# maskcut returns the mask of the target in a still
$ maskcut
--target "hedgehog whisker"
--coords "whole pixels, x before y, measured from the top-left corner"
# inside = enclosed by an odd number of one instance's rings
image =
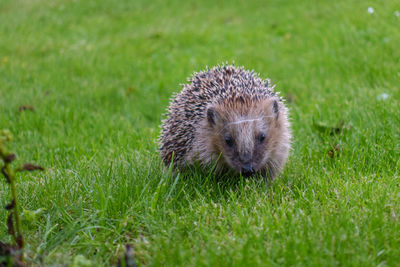
[[[255,119],[251,119],[241,120],[229,123],[224,126],[218,134],[221,134],[226,128],[227,127],[233,125],[235,125],[246,122],[250,122],[259,121],[265,118],[272,118],[275,116],[263,116]]]
[[[227,126],[232,125],[236,125],[241,123],[248,122],[258,121],[262,120],[262,118],[258,118],[256,119],[251,119],[241,120],[233,122],[227,124]]]

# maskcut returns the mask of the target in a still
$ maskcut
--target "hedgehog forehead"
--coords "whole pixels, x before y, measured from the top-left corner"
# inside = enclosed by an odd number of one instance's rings
[[[257,121],[261,121],[262,119],[262,117],[259,118],[249,119],[250,118],[246,119],[241,119],[231,122],[227,123],[227,126],[234,125],[236,125],[244,123],[248,123]]]
[[[265,123],[265,119],[262,115],[261,117],[239,117],[235,120],[227,122],[225,124],[223,128],[226,131],[233,133],[233,132],[237,134],[239,133],[250,134],[254,132],[266,130],[267,128],[267,124]]]
[[[220,113],[224,119],[225,123],[238,124],[248,122],[249,120],[256,121],[262,121],[266,115],[270,115],[265,108],[264,101],[260,100],[261,101],[252,101],[247,99],[243,102],[239,101],[234,101],[226,102],[217,106]]]

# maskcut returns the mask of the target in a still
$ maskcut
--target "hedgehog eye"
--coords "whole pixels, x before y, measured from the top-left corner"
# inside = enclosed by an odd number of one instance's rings
[[[258,138],[261,144],[265,139],[265,134],[264,133],[260,133],[259,137]]]
[[[231,136],[225,136],[225,141],[228,146],[231,147],[233,146],[233,140]]]

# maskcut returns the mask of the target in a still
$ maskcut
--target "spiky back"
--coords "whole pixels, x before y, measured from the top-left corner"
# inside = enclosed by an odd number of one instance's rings
[[[192,148],[196,130],[201,120],[205,118],[206,108],[210,103],[226,103],[233,102],[237,100],[246,101],[257,101],[277,95],[274,92],[269,80],[263,80],[255,72],[246,71],[243,67],[237,68],[232,65],[228,66],[218,66],[206,71],[194,74],[187,84],[183,85],[183,90],[175,96],[170,105],[166,114],[167,118],[163,120],[160,141],[160,152],[163,159],[166,164],[170,164],[173,156],[175,164],[180,165],[184,164],[185,156]]]

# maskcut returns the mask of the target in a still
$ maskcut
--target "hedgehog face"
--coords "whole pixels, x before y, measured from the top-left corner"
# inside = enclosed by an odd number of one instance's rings
[[[207,110],[207,117],[208,125],[211,129],[210,147],[212,147],[215,154],[221,155],[223,164],[246,177],[251,176],[258,172],[266,171],[270,162],[271,153],[273,153],[273,143],[271,143],[279,131],[278,123],[279,105],[278,101],[274,99],[269,99],[251,104],[243,102],[222,106],[209,107]]]

